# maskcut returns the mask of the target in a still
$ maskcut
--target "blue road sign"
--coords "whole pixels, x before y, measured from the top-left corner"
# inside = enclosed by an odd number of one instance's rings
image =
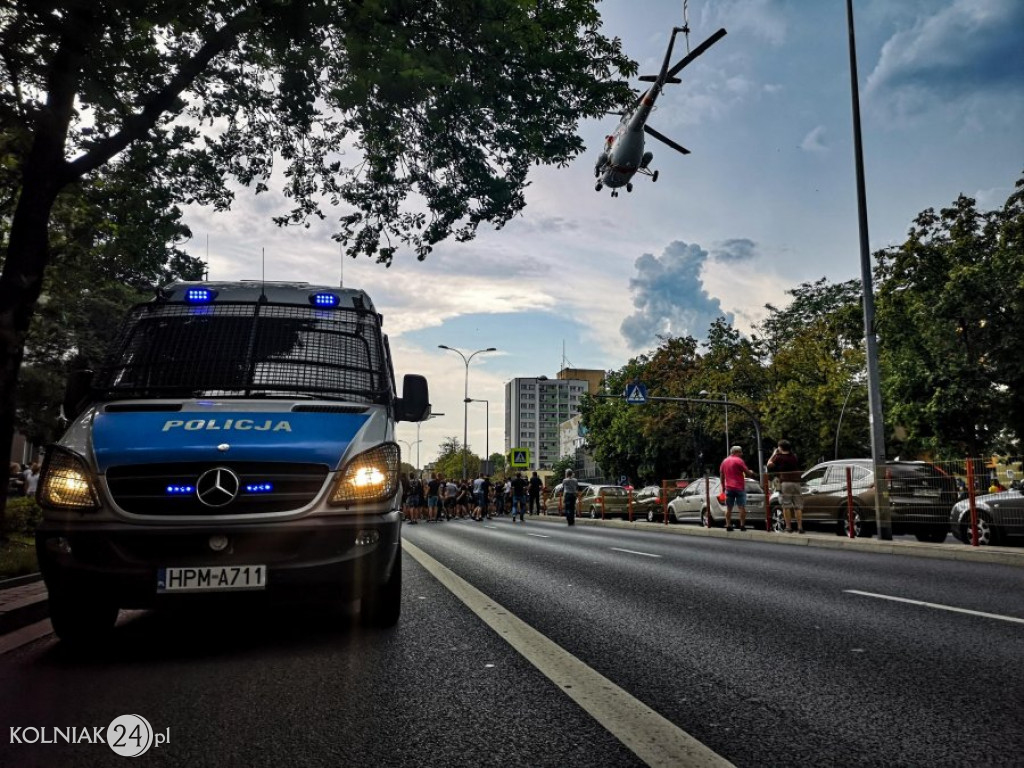
[[[627,385],[625,392],[625,399],[627,403],[634,404],[646,404],[648,400],[648,394],[646,386],[640,382],[636,382],[631,384]]]

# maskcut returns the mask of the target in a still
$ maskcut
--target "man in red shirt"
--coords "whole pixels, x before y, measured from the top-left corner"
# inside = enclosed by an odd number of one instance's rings
[[[753,476],[753,472],[749,469],[741,457],[742,448],[738,445],[731,448],[729,457],[723,460],[720,466],[720,475],[726,496],[726,531],[732,531],[732,510],[734,505],[738,507],[740,518],[740,530],[745,532],[746,506],[745,478]]]

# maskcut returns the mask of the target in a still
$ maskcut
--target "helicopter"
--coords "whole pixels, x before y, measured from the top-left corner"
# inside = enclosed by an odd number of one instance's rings
[[[654,153],[645,150],[645,133],[683,154],[690,154],[689,150],[665,136],[646,123],[657,99],[666,83],[681,83],[676,74],[728,33],[722,27],[670,69],[669,65],[676,36],[680,31],[688,35],[688,27],[673,27],[662,67],[659,74],[639,77],[641,81],[654,83],[651,87],[640,95],[630,112],[622,112],[620,121],[614,132],[606,137],[604,147],[595,165],[596,191],[601,191],[605,185],[612,189],[611,196],[618,197],[618,188],[625,186],[628,193],[633,191],[632,177],[637,173],[649,176],[654,183],[658,178],[658,171],[648,168]]]

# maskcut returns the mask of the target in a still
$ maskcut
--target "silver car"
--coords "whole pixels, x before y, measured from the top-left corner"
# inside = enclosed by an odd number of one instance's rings
[[[706,527],[714,527],[724,524],[725,514],[725,495],[719,478],[715,477],[695,479],[668,503],[669,517],[670,522],[697,522]],[[765,519],[765,499],[763,491],[755,479],[746,479],[747,501],[747,524],[759,525]],[[733,525],[739,524],[738,510],[733,510]],[[707,502],[710,497],[710,508]]]
[[[1000,492],[976,496],[977,522],[979,545],[992,545],[1004,543],[1007,535],[1024,535],[1024,497],[1020,490],[1009,490]],[[969,502],[965,499],[956,503],[952,508],[950,518],[951,529],[955,537],[966,544],[972,544],[971,516]]]

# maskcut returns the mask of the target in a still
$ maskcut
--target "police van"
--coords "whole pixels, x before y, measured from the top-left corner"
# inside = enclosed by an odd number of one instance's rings
[[[399,398],[383,320],[364,291],[290,283],[242,282],[174,283],[129,312],[101,367],[72,374],[63,404],[70,424],[57,444],[48,449],[36,494],[45,516],[35,535],[40,567],[48,589],[51,618],[56,633],[68,642],[95,640],[113,627],[120,609],[221,598],[266,600],[317,597],[333,600],[361,599],[361,619],[372,625],[391,626],[399,619],[401,583],[400,450],[395,440],[396,421],[421,421],[429,416],[428,386],[423,376],[405,375]]]

